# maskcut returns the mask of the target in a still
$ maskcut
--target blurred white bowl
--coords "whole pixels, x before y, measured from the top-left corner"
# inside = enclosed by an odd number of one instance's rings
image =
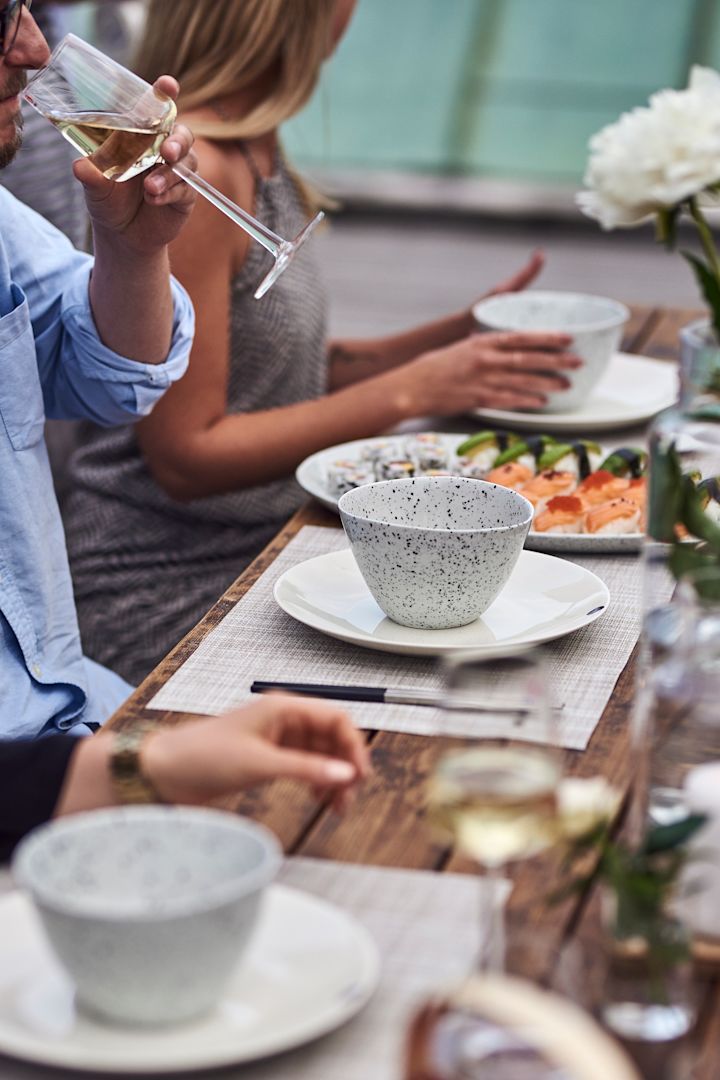
[[[268,830],[236,815],[212,809],[157,806],[130,806],[70,816],[41,826],[23,840],[16,851],[12,867],[15,880],[31,894],[53,948],[75,983],[79,1004],[88,1011],[115,1022],[140,1025],[177,1024],[209,1012],[218,1001],[255,926],[263,891],[276,874],[282,857],[278,841]]]
[[[377,482],[346,492],[338,502],[341,518],[361,573],[376,602],[387,616],[399,624],[420,629],[443,629],[465,625],[477,619],[492,603],[506,583],[520,555],[533,515],[533,508],[526,498],[512,490],[478,480],[455,476],[437,476]]]
[[[571,383],[569,390],[548,394],[548,404],[537,411],[558,412],[569,411],[580,406],[604,373],[621,342],[623,328],[631,314],[623,304],[605,297],[561,291],[532,290],[502,294],[482,300],[473,306],[473,315],[480,328],[496,331],[548,331],[572,334],[573,342],[568,349],[582,358],[583,366],[577,369],[562,371]]]

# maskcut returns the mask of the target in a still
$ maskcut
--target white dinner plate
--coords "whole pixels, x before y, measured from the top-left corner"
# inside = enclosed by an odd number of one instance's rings
[[[335,1029],[356,1014],[368,1001],[379,982],[380,958],[373,938],[350,916],[324,900],[278,884],[269,888],[256,932],[221,1005],[209,1018],[181,1027],[146,1030],[105,1025],[75,1010],[72,986],[53,957],[29,899],[16,892],[0,899],[0,1053],[29,1061],[73,1070],[133,1074],[202,1070],[254,1060],[295,1047]]]
[[[658,413],[674,404],[678,395],[678,374],[676,365],[669,362],[631,354],[617,353],[611,360],[605,373],[581,407],[569,412],[518,412],[488,409],[475,410],[471,415],[489,422],[519,430],[528,430],[553,434],[571,433],[579,437],[645,423]]]
[[[334,461],[359,459],[364,448],[378,442],[394,441],[400,444],[412,435],[363,439],[336,445],[314,454],[303,461],[296,471],[296,479],[303,489],[330,510],[337,513],[338,499],[328,490],[327,469]],[[593,553],[631,553],[641,549],[643,533],[624,534],[586,535],[539,533],[530,532],[524,546],[529,549],[567,555]],[[469,436],[465,434],[439,433],[445,445],[451,453]],[[603,449],[608,453],[616,447],[610,443]],[[541,425],[535,424],[535,431],[544,430]],[[542,417],[534,416],[535,420],[540,421]]]
[[[467,626],[443,630],[422,630],[405,627],[387,618],[376,603],[362,577],[350,548],[310,559],[289,569],[277,581],[274,591],[275,600],[285,612],[300,622],[334,638],[384,652],[417,655],[441,655],[457,649],[481,650],[491,655],[561,637],[595,621],[606,609],[610,598],[608,589],[597,576],[577,564],[538,552],[523,551],[505,588],[482,617]]]

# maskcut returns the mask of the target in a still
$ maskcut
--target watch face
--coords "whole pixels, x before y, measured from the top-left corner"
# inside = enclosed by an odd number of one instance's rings
[[[110,768],[113,787],[118,801],[122,803],[153,803],[161,801],[149,780],[143,775],[140,760],[140,753],[143,741],[148,731],[145,726],[129,732],[122,732],[115,734]]]

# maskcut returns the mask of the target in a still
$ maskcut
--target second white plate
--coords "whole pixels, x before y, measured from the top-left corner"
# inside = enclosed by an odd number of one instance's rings
[[[594,388],[583,405],[574,411],[564,413],[524,412],[484,409],[474,411],[472,416],[516,430],[542,431],[551,434],[572,433],[581,437],[606,431],[643,424],[660,412],[674,404],[678,393],[678,374],[676,365],[669,362],[625,353],[617,353],[612,359],[603,377]]]
[[[503,591],[481,618],[466,626],[445,630],[419,630],[402,626],[387,618],[376,603],[362,577],[349,548],[310,559],[286,571],[275,584],[274,594],[276,601],[285,612],[300,622],[330,636],[350,643],[385,652],[416,655],[441,655],[457,649],[481,650],[491,655],[561,637],[589,624],[602,615],[610,600],[608,588],[596,575],[572,562],[536,552],[524,551]]]
[[[0,899],[0,921],[4,930],[0,947],[0,1052],[22,1059],[81,1072],[124,1074],[163,1074],[201,1070],[203,1075],[220,1066],[251,1061],[298,1046],[341,1025],[361,1009],[378,985],[380,966],[378,949],[369,933],[350,916],[325,900],[278,884],[269,888],[256,932],[221,1005],[205,1019],[177,1028],[143,1030],[104,1025],[75,1010],[73,987],[53,957],[32,906],[23,894],[15,893]]]

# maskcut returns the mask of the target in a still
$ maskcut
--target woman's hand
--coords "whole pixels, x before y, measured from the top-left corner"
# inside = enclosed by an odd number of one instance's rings
[[[192,209],[195,196],[191,188],[173,172],[170,166],[180,161],[195,170],[197,162],[192,148],[193,135],[183,124],[176,124],[160,148],[160,154],[168,164],[157,166],[129,180],[120,183],[106,178],[88,159],[79,159],[73,166],[75,176],[84,186],[88,209],[95,232],[133,254],[150,254],[160,250],[176,238]],[[176,101],[179,91],[178,82],[169,76],[161,76],[153,86],[160,93]]]
[[[535,250],[524,267],[509,278],[490,289],[478,299],[482,299],[504,293],[521,291],[528,287],[540,274],[545,264],[545,256],[541,250]]]
[[[493,408],[509,410],[534,409],[547,404],[547,395],[569,388],[570,383],[562,371],[576,369],[582,365],[580,358],[566,350],[573,340],[569,335],[543,332],[492,332],[474,334],[450,346],[426,353],[386,377],[399,381],[398,399],[404,402],[407,416],[454,415],[476,408]]]
[[[331,792],[335,808],[342,809],[355,785],[370,772],[369,757],[363,738],[343,711],[328,703],[288,695],[263,695],[251,704],[218,718],[190,723],[150,734],[144,742],[141,754],[143,769],[163,799],[169,802],[197,804],[278,778],[295,779],[310,785],[320,797]]]
[[[281,777],[307,783],[320,799],[330,794],[334,809],[344,810],[357,784],[370,773],[369,755],[362,736],[344,712],[329,703],[272,693],[221,717],[159,729],[145,736],[140,751],[141,768],[162,799],[169,803],[199,805]],[[57,816],[116,804],[116,798],[111,779],[110,762],[113,743],[112,733],[103,733],[78,741],[55,812]]]

